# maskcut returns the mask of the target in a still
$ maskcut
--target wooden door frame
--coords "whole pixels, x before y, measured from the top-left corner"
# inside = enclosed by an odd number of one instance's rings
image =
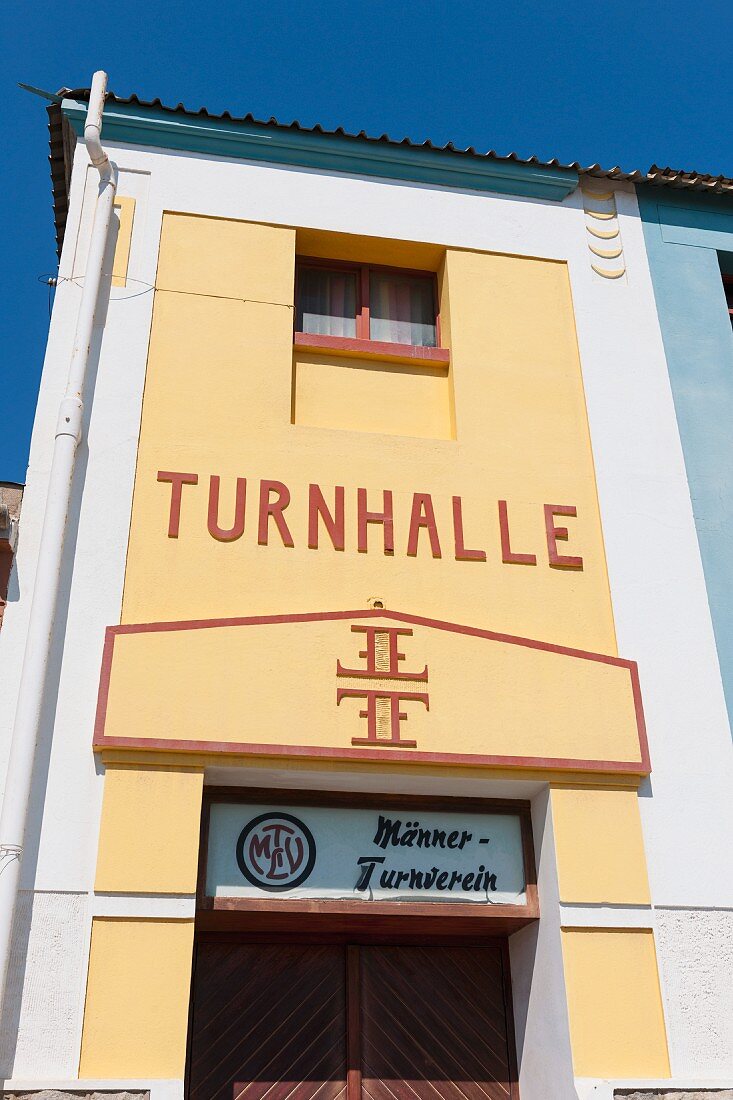
[[[197,887],[196,929],[202,931],[277,932],[287,936],[305,931],[339,936],[400,935],[403,929],[414,935],[465,936],[507,936],[539,918],[539,908],[530,803],[524,800],[459,797],[255,788],[205,787],[203,797]],[[486,813],[519,816],[526,887],[526,904],[479,907],[475,903],[394,901],[386,902],[233,898],[207,897],[205,889],[210,810],[213,802],[324,807]]]

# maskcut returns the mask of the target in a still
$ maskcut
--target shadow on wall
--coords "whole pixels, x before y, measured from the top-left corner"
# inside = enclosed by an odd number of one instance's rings
[[[545,788],[532,799],[532,819],[541,918],[511,936],[509,941],[512,976],[513,1004],[520,1091],[539,1096],[576,1097],[570,1041],[560,927],[560,909],[549,789]]]

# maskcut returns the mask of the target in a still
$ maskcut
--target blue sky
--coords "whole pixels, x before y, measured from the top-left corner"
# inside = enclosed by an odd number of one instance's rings
[[[36,278],[56,268],[48,163],[46,115],[42,101],[17,89],[18,80],[48,89],[87,85],[94,69],[106,68],[115,92],[221,110],[388,134],[550,157],[645,169],[652,163],[733,176],[733,85],[730,78],[733,4],[724,0],[695,5],[679,0],[617,0],[604,4],[515,3],[378,0],[368,3],[224,0],[193,4],[190,0],[132,0],[125,4],[5,0],[3,11],[4,46],[0,54],[0,86],[5,107],[1,257],[6,284],[0,308],[4,368],[0,479],[23,481],[48,325],[48,291]]]

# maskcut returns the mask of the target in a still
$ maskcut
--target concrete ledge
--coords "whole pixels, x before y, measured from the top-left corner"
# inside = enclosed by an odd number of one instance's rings
[[[733,1100],[733,1089],[728,1088],[674,1089],[664,1089],[653,1088],[633,1090],[614,1089],[613,1097],[625,1098],[625,1100],[664,1100],[706,1100],[714,1098],[718,1100]]]
[[[90,1079],[76,1080],[70,1079],[0,1078],[0,1100],[69,1100],[183,1100],[183,1081],[175,1079],[110,1079]]]
[[[54,1100],[68,1100],[73,1097],[82,1100],[149,1100],[150,1094],[148,1090],[97,1090],[75,1089],[45,1088],[41,1089],[24,1091],[3,1090],[2,1095],[3,1100]]]
[[[575,1078],[575,1082],[578,1100],[733,1100],[733,1081],[729,1077],[704,1079],[678,1076],[666,1079],[617,1079],[613,1080],[603,1079]]]

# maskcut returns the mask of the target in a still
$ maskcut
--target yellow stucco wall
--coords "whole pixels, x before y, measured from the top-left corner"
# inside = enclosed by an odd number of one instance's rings
[[[83,1078],[183,1078],[185,1063],[188,1005],[193,935],[193,921],[179,921],[95,918],[93,925],[79,1076]]]
[[[127,277],[135,207],[135,199],[127,196],[116,195],[114,203],[114,213],[118,223],[112,273],[112,285],[123,287],[127,285]]]
[[[587,788],[556,788],[551,791],[552,813],[561,901],[581,903],[630,904],[650,904],[650,897],[637,793],[635,789],[602,790]]]
[[[294,229],[167,214],[164,219],[136,481],[122,621],[139,622],[357,607],[378,593],[390,607],[613,654],[615,641],[567,270],[563,263],[499,255],[448,251],[444,263],[442,321],[451,346],[451,418],[455,414],[456,440],[355,431],[348,418],[349,401],[359,393],[345,381],[324,398],[331,424],[343,420],[344,430],[292,424]],[[328,494],[337,483],[346,487],[347,538],[344,552],[307,547],[307,483],[316,481]],[[255,513],[258,479],[284,481],[293,495],[287,514],[296,546],[258,545]],[[371,529],[369,553],[356,551],[356,487],[366,487],[372,507],[380,505],[383,488],[394,492],[396,550],[392,557],[382,553],[379,529]],[[249,478],[245,532],[237,541],[219,542],[207,532],[209,475],[221,476],[222,518],[232,517],[236,476]],[[548,568],[542,503],[575,505],[579,515],[567,521],[571,537],[562,549],[584,557],[582,572]],[[442,559],[434,560],[423,538],[416,557],[405,556],[412,493],[431,492],[445,549]],[[167,538],[170,485],[156,482],[159,469],[198,473],[199,484],[184,487],[179,538]],[[502,564],[497,500],[508,500],[514,549],[536,553],[537,566]],[[488,562],[456,561],[453,556],[451,497],[462,496],[466,545],[486,549]],[[395,400],[399,399],[400,374],[395,374]]]
[[[271,304],[289,309],[292,304],[293,291],[295,230],[279,228],[257,223],[173,213],[165,213],[156,280],[156,290],[216,297],[263,304]],[[209,336],[215,335],[210,323],[206,328]]]
[[[99,891],[125,891],[143,893],[194,893],[196,888],[198,847],[203,771],[179,767],[108,766],[106,770],[95,889]]]
[[[576,1075],[582,1077],[639,1078],[662,1078],[670,1076],[670,1070],[653,935],[652,930],[567,929],[562,932],[563,950],[573,1061]]]
[[[300,352],[294,358],[293,422],[297,425],[448,440],[453,436],[449,368],[432,366],[420,367],[329,355]]]
[[[390,246],[281,227],[169,213],[164,216],[133,504],[122,623],[145,623],[363,608],[374,595],[396,610],[606,654],[617,652],[567,266],[555,261],[396,243]],[[311,630],[241,628],[118,635],[111,676],[107,736],[302,746],[314,741],[338,751],[360,730],[354,702],[335,707],[335,659],[359,663],[348,623]],[[413,706],[406,731],[428,753],[637,760],[638,742],[627,670],[604,664],[582,666],[566,656],[419,629],[409,641],[409,667],[430,666],[431,710]],[[186,922],[95,920],[82,1052],[83,1076],[182,1076],[193,929]],[[442,329],[451,364],[428,371],[293,354],[293,297],[296,238],[308,254],[428,266],[439,273]],[[578,1074],[663,1076],[668,1067],[651,932],[570,931],[562,933],[574,1056]],[[111,768],[106,778],[96,889],[189,892],[194,882],[202,772]],[[634,793],[554,790],[552,798],[562,899],[579,902],[642,902],[649,897]],[[317,483],[332,504],[334,486],[344,486],[346,546],[308,548],[308,484]],[[285,546],[274,530],[266,546],[258,543],[257,500],[260,479],[283,481],[292,493],[286,516],[295,546]],[[384,554],[380,528],[370,527],[366,554],[356,548],[356,489],[366,488],[371,509],[379,509],[384,489],[394,496],[395,553]],[[575,506],[561,552],[583,556],[583,570],[549,568],[543,504]],[[213,538],[207,528],[210,476],[220,476],[220,522],[232,522],[237,478],[247,478],[244,532],[231,542]],[[435,558],[423,530],[415,556],[406,555],[410,510],[415,492],[431,494],[443,553]],[[178,537],[168,535],[171,485],[157,480],[158,470],[195,473],[199,483],[184,486]],[[452,497],[461,496],[466,546],[485,550],[486,562],[454,559]],[[497,501],[508,502],[512,549],[537,556],[537,565],[503,563]]]

